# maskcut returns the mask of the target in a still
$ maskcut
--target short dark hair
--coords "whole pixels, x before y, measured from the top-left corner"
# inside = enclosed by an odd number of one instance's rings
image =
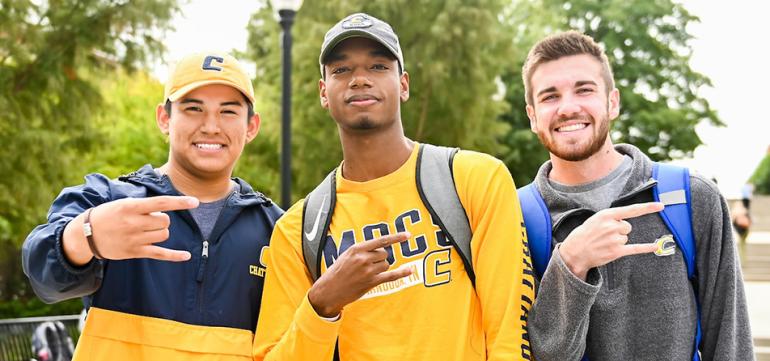
[[[253,105],[246,96],[242,94],[242,96],[244,100],[247,105],[247,122],[253,117],[255,113],[254,110]],[[170,100],[166,99],[166,101],[164,105],[164,109],[169,116],[171,115],[172,106],[172,102]]]
[[[528,55],[522,70],[522,74],[525,90],[525,96],[527,104],[532,105],[534,102],[534,97],[532,93],[531,82],[532,76],[536,69],[544,63],[557,60],[563,57],[578,55],[589,55],[596,59],[602,66],[602,76],[605,83],[606,90],[608,94],[615,87],[613,75],[611,66],[605,53],[598,43],[592,38],[586,35],[576,31],[568,31],[549,36],[540,41],[533,46]]]

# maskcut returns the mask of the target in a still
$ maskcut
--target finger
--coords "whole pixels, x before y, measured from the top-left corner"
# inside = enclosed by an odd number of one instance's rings
[[[162,242],[168,239],[169,235],[169,229],[161,229],[159,230],[155,230],[144,232],[141,235],[143,243],[152,244]]]
[[[135,199],[134,203],[137,211],[140,213],[147,214],[154,212],[171,211],[195,208],[198,206],[199,202],[197,198],[188,196],[157,196],[153,197],[139,199]]]
[[[136,257],[143,258],[149,258],[159,260],[169,261],[176,262],[186,261],[190,259],[191,255],[189,252],[185,251],[172,250],[158,246],[151,245],[147,245],[140,248],[139,252]]]
[[[156,230],[167,229],[170,225],[170,219],[168,215],[162,212],[153,212],[142,216],[141,220],[142,224],[142,229],[146,231],[151,231]]]
[[[356,245],[362,250],[366,251],[370,251],[378,248],[382,248],[392,244],[401,242],[406,240],[410,238],[411,236],[409,232],[401,232],[396,234],[388,235],[384,236],[360,243]]]
[[[619,235],[618,235],[616,239],[619,244],[623,245],[627,243],[628,243],[629,239],[627,235],[621,235],[623,234]]]
[[[619,233],[623,235],[628,235],[632,231],[632,227],[630,223],[624,220],[620,220],[619,223]]]
[[[606,209],[604,213],[617,220],[621,220],[636,217],[661,211],[665,206],[659,202],[649,202],[647,203],[643,203],[620,207]]]
[[[644,244],[628,244],[623,246],[621,253],[622,253],[621,257],[626,256],[638,254],[651,253],[655,252],[658,248],[658,245],[654,243],[646,243]]]
[[[373,250],[369,251],[371,253],[370,257],[371,257],[373,263],[380,262],[386,260],[388,256],[388,252],[383,248],[378,248]]]
[[[390,271],[383,272],[379,274],[375,277],[375,284],[378,285],[383,283],[397,280],[401,278],[406,277],[412,274],[412,266],[408,265],[403,265],[398,268],[394,270]]]

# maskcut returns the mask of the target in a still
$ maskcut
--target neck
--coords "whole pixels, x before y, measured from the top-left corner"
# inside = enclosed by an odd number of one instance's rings
[[[159,168],[160,173],[168,176],[176,189],[184,195],[192,196],[198,198],[200,202],[212,202],[224,198],[229,194],[233,187],[233,181],[228,177],[212,177],[210,178],[192,174],[181,167],[175,166],[173,160],[168,162]]]
[[[585,160],[579,161],[570,161],[559,158],[551,154],[552,169],[548,177],[556,182],[567,185],[576,185],[589,183],[605,177],[621,164],[624,156],[616,150],[610,141],[597,152]]]
[[[343,151],[344,161],[342,167],[343,174],[346,179],[359,182],[367,181],[382,177],[395,171],[408,160],[414,147],[414,142],[405,137],[399,120],[395,126],[383,131],[374,131],[367,133],[354,133],[340,128],[340,135]]]

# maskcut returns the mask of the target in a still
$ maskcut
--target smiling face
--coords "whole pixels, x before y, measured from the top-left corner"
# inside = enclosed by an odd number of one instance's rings
[[[409,79],[407,73],[399,74],[398,61],[385,47],[373,40],[358,37],[346,40],[337,45],[327,58],[324,68],[326,76],[319,83],[321,103],[323,107],[329,109],[331,116],[343,130],[368,131],[389,127],[400,120],[400,104],[409,98]]]
[[[187,174],[195,178],[208,179],[220,177],[230,177],[235,164],[247,143],[254,139],[259,129],[259,117],[256,113],[251,119],[247,119],[247,104],[241,92],[227,85],[214,84],[200,87],[191,91],[172,103],[172,110],[170,116],[160,104],[155,114],[158,124],[163,133],[168,135],[170,144],[169,165],[176,170]]]
[[[531,75],[531,89],[533,96],[533,101],[526,109],[530,120],[531,130],[537,134],[542,144],[548,149],[552,156],[569,161],[579,161],[587,159],[602,149],[612,147],[612,143],[608,136],[610,122],[619,115],[619,93],[617,89],[613,89],[607,94],[605,83],[603,79],[601,63],[591,56],[583,54],[564,57],[540,64]]]

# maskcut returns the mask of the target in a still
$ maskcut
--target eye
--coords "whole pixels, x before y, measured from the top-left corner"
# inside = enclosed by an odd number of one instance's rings
[[[383,64],[374,64],[372,67],[372,69],[377,70],[387,70],[390,68],[387,65]]]
[[[189,106],[184,109],[184,110],[190,112],[202,112],[202,109],[200,107],[196,106]]]
[[[349,68],[344,66],[340,66],[340,67],[335,68],[332,70],[332,74],[341,74],[348,71],[349,69]]]
[[[555,94],[547,94],[540,99],[540,102],[547,102],[552,101],[558,99],[558,96]]]
[[[594,89],[590,88],[579,88],[578,90],[577,88],[577,93],[580,94],[585,94],[594,92]]]
[[[223,114],[233,115],[237,115],[237,112],[233,110],[232,110],[227,109],[222,111]]]

